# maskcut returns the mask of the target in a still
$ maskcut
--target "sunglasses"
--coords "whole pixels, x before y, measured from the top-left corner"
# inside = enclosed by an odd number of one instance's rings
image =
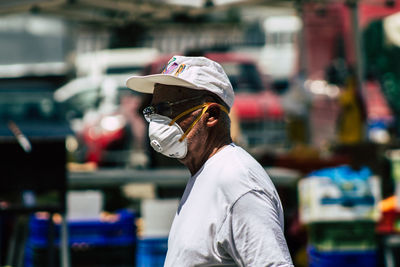
[[[195,97],[191,98],[185,99],[179,101],[173,102],[165,101],[167,102],[161,102],[157,104],[151,105],[145,108],[144,107],[143,114],[145,119],[149,122],[151,121],[151,115],[156,114],[164,116],[171,117],[173,113],[172,108],[173,106],[198,99],[205,97],[203,95]]]

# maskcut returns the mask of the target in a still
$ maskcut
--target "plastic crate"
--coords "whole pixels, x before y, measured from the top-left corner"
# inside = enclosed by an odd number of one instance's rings
[[[137,246],[137,257],[136,255],[137,263],[136,267],[160,267],[164,266],[164,263],[167,251],[168,242],[168,238],[144,238],[138,239]]]
[[[338,250],[358,250],[375,249],[377,244],[375,228],[377,224],[373,221],[354,221],[352,222],[331,222],[313,223],[308,225],[309,244],[321,251]]]
[[[136,239],[135,213],[124,210],[118,213],[118,220],[110,222],[97,220],[89,221],[72,221],[68,222],[68,240],[72,266],[92,266],[90,267],[111,266],[116,267],[135,266]],[[50,222],[48,219],[42,219],[32,216],[29,223],[29,234],[25,251],[25,267],[38,266],[45,266],[48,247],[48,233]],[[60,239],[60,225],[55,224],[55,235],[56,257],[58,258]]]
[[[336,179],[340,181],[338,182],[329,177],[313,175],[300,180],[298,184],[300,221],[304,224],[318,222],[341,221],[368,220],[379,221],[380,213],[377,203],[381,200],[380,183],[380,179],[376,176],[371,176],[367,179],[363,180],[359,179]],[[332,170],[332,173],[335,173],[334,168],[320,170]],[[339,166],[337,170],[342,170]]]
[[[352,267],[356,266],[369,267],[378,267],[378,258],[376,250],[354,251],[328,251],[330,252],[323,251],[319,251],[311,245],[308,249],[308,253],[309,267]]]

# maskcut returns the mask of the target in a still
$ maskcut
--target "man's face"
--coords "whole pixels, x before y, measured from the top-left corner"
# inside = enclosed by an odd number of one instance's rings
[[[171,110],[169,118],[173,119],[184,112],[196,106],[203,104],[205,92],[203,91],[174,86],[169,86],[157,84],[155,87],[151,104],[155,106],[167,102],[173,103],[182,102],[171,106]],[[203,108],[199,108],[183,116],[175,122],[182,128],[183,132],[186,132],[201,114]],[[186,137],[188,145],[188,153],[190,153],[192,146],[202,141],[202,130],[201,123],[199,122],[194,125],[194,126],[188,133]]]
[[[195,106],[202,104],[203,100],[202,95],[204,95],[204,92],[197,90],[191,89],[175,86],[171,86],[156,84],[151,104],[156,105],[167,102],[171,103],[182,102],[171,106],[171,113],[167,116],[173,119],[180,114],[185,111]],[[177,121],[178,125],[182,121],[184,121],[188,118],[192,117],[191,114],[196,114],[199,112],[196,110]],[[184,131],[186,129],[180,125]]]

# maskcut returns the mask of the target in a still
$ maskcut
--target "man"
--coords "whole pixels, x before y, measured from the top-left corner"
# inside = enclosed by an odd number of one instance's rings
[[[149,124],[150,145],[157,151],[169,157],[177,158],[189,169],[192,175],[187,185],[170,231],[165,266],[177,267],[196,266],[293,266],[283,233],[283,212],[280,200],[276,190],[265,170],[246,152],[231,141],[230,132],[229,110],[233,105],[234,93],[227,76],[219,64],[204,57],[192,57],[174,56],[168,63],[162,74],[143,76],[134,76],[128,79],[127,86],[134,90],[153,94],[151,106],[144,109],[143,113]]]

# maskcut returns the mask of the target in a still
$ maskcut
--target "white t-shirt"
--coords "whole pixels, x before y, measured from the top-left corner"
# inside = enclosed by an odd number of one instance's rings
[[[209,159],[195,175],[190,178],[170,230],[167,255],[164,267],[213,266],[293,266],[283,232],[283,210],[278,194],[272,182],[262,166],[244,150],[231,143]]]

